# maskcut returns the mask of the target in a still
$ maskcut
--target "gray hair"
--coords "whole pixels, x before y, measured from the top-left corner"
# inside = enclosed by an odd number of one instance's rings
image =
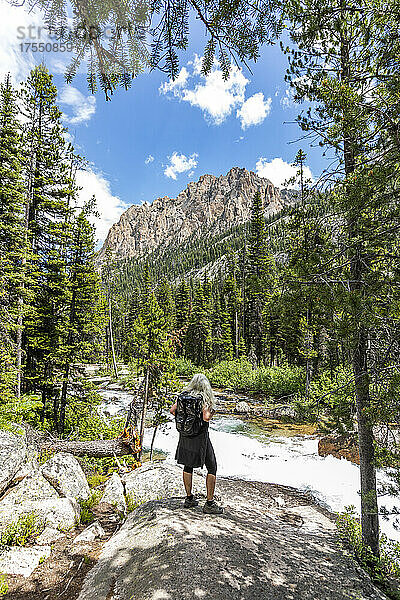
[[[184,391],[193,392],[198,394],[196,395],[201,395],[203,399],[203,407],[211,411],[216,411],[216,402],[214,394],[209,381],[205,375],[201,373],[197,373],[199,374],[195,374],[189,384],[185,387]]]

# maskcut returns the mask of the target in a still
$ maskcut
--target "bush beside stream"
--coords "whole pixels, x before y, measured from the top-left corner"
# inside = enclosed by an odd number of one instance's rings
[[[278,403],[290,404],[295,410],[299,421],[314,422],[320,417],[329,414],[329,419],[325,417],[323,427],[327,430],[349,431],[353,429],[353,418],[351,376],[350,370],[342,367],[329,371],[325,370],[320,372],[317,377],[310,382],[308,394],[306,396],[306,372],[305,367],[284,365],[278,366],[265,366],[255,367],[245,358],[219,362],[210,368],[201,367],[184,358],[178,358],[176,364],[178,375],[190,378],[195,372],[204,372],[214,387],[220,387],[262,395],[268,405]]]

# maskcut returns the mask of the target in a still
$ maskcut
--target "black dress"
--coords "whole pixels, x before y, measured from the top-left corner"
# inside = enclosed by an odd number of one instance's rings
[[[203,425],[199,434],[193,437],[187,437],[180,434],[175,456],[175,460],[180,464],[190,467],[203,467],[205,463],[207,448],[209,441],[209,432],[208,434],[209,423],[203,421]]]

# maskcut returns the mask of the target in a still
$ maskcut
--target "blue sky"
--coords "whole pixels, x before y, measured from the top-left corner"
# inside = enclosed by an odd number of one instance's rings
[[[283,78],[287,63],[278,46],[263,47],[259,61],[251,66],[252,73],[245,68],[233,70],[228,82],[223,82],[217,63],[207,80],[198,71],[204,45],[203,31],[195,20],[192,24],[191,46],[181,57],[181,73],[176,83],[170,82],[165,74],[157,71],[139,76],[128,91],[117,90],[111,101],[106,102],[101,91],[93,98],[87,90],[84,71],[78,74],[71,85],[65,86],[62,73],[69,56],[59,53],[21,52],[17,27],[41,23],[41,14],[29,14],[0,0],[0,73],[12,72],[15,81],[21,80],[33,65],[43,60],[54,74],[59,91],[60,106],[65,114],[65,122],[78,150],[90,163],[89,172],[80,174],[84,197],[96,192],[101,218],[97,224],[98,239],[103,239],[109,227],[128,206],[162,196],[174,197],[189,183],[207,172],[216,175],[224,174],[234,166],[245,167],[269,178],[278,186],[292,173],[289,166],[300,146],[308,153],[308,164],[314,177],[318,176],[322,168],[321,150],[309,148],[306,140],[294,143],[302,134],[294,121],[301,107],[294,104]]]

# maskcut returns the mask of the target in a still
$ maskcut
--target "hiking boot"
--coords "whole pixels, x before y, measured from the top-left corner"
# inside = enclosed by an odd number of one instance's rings
[[[203,508],[203,513],[210,514],[222,514],[225,510],[220,506],[213,500],[211,505],[206,502]]]
[[[186,497],[184,503],[183,507],[186,508],[193,508],[199,505],[198,501],[197,501],[194,496],[191,497]]]

